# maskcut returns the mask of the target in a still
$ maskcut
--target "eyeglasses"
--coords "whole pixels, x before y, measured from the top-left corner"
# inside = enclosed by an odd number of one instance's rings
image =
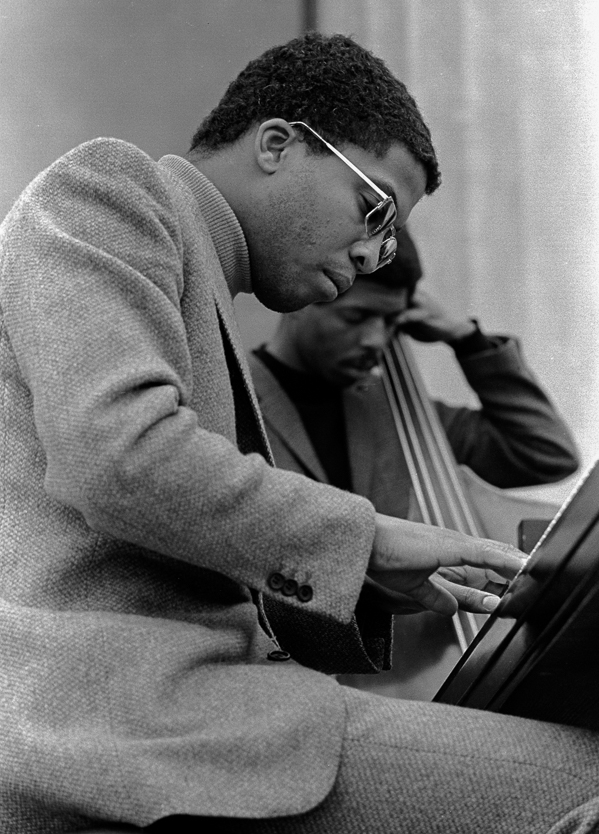
[[[375,236],[386,230],[379,252],[379,258],[375,270],[387,264],[396,256],[397,243],[392,225],[397,215],[397,209],[393,198],[385,193],[369,178],[362,172],[345,156],[307,124],[300,121],[289,122],[291,126],[300,126],[308,130],[317,138],[333,153],[365,181],[369,186],[381,199],[368,212],[365,217],[365,227],[368,238]]]

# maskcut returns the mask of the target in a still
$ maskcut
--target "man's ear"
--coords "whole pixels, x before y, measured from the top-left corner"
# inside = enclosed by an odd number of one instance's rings
[[[293,128],[287,121],[276,117],[260,124],[255,135],[254,150],[257,165],[267,174],[275,173],[284,158],[289,147],[299,140]]]

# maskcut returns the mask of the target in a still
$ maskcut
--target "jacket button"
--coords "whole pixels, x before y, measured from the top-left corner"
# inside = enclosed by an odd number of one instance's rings
[[[286,580],[283,574],[279,572],[274,572],[268,577],[267,584],[272,590],[279,591],[283,588]]]
[[[292,596],[296,594],[298,589],[298,583],[293,579],[287,579],[284,583],[281,589],[282,594],[286,596]]]
[[[297,592],[297,596],[300,602],[306,603],[310,601],[313,597],[313,590],[311,586],[307,584],[299,586]]]

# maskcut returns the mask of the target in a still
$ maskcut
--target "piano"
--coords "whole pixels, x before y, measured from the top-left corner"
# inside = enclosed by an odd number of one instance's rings
[[[487,620],[435,696],[434,701],[599,730],[599,461],[587,469],[532,550],[524,566],[508,587],[496,610]]]

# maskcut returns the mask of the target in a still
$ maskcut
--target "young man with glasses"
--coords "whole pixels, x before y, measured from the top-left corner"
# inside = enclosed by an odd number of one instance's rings
[[[346,37],[311,34],[265,53],[243,70],[199,129],[186,159],[170,155],[156,163],[127,142],[100,139],[76,148],[39,175],[13,207],[2,227],[1,322],[2,559],[0,563],[0,667],[4,675],[0,714],[0,824],[4,834],[102,830],[201,831],[250,831],[407,831],[480,830],[481,812],[490,817],[489,831],[507,831],[502,810],[520,795],[519,831],[543,831],[573,812],[581,819],[595,813],[599,742],[594,735],[441,706],[389,703],[340,687],[330,673],[377,670],[387,665],[391,612],[408,604],[452,614],[458,602],[478,611],[495,606],[491,570],[512,577],[523,561],[513,549],[377,514],[369,501],[269,465],[270,453],[231,308],[235,293],[253,291],[265,304],[282,311],[336,298],[360,272],[370,272],[389,256],[391,226],[401,228],[417,201],[440,183],[428,130],[406,89],[380,61]],[[299,120],[322,136],[353,164],[344,163]],[[530,799],[541,785],[544,799],[536,805]],[[361,595],[367,569],[375,579]]]

